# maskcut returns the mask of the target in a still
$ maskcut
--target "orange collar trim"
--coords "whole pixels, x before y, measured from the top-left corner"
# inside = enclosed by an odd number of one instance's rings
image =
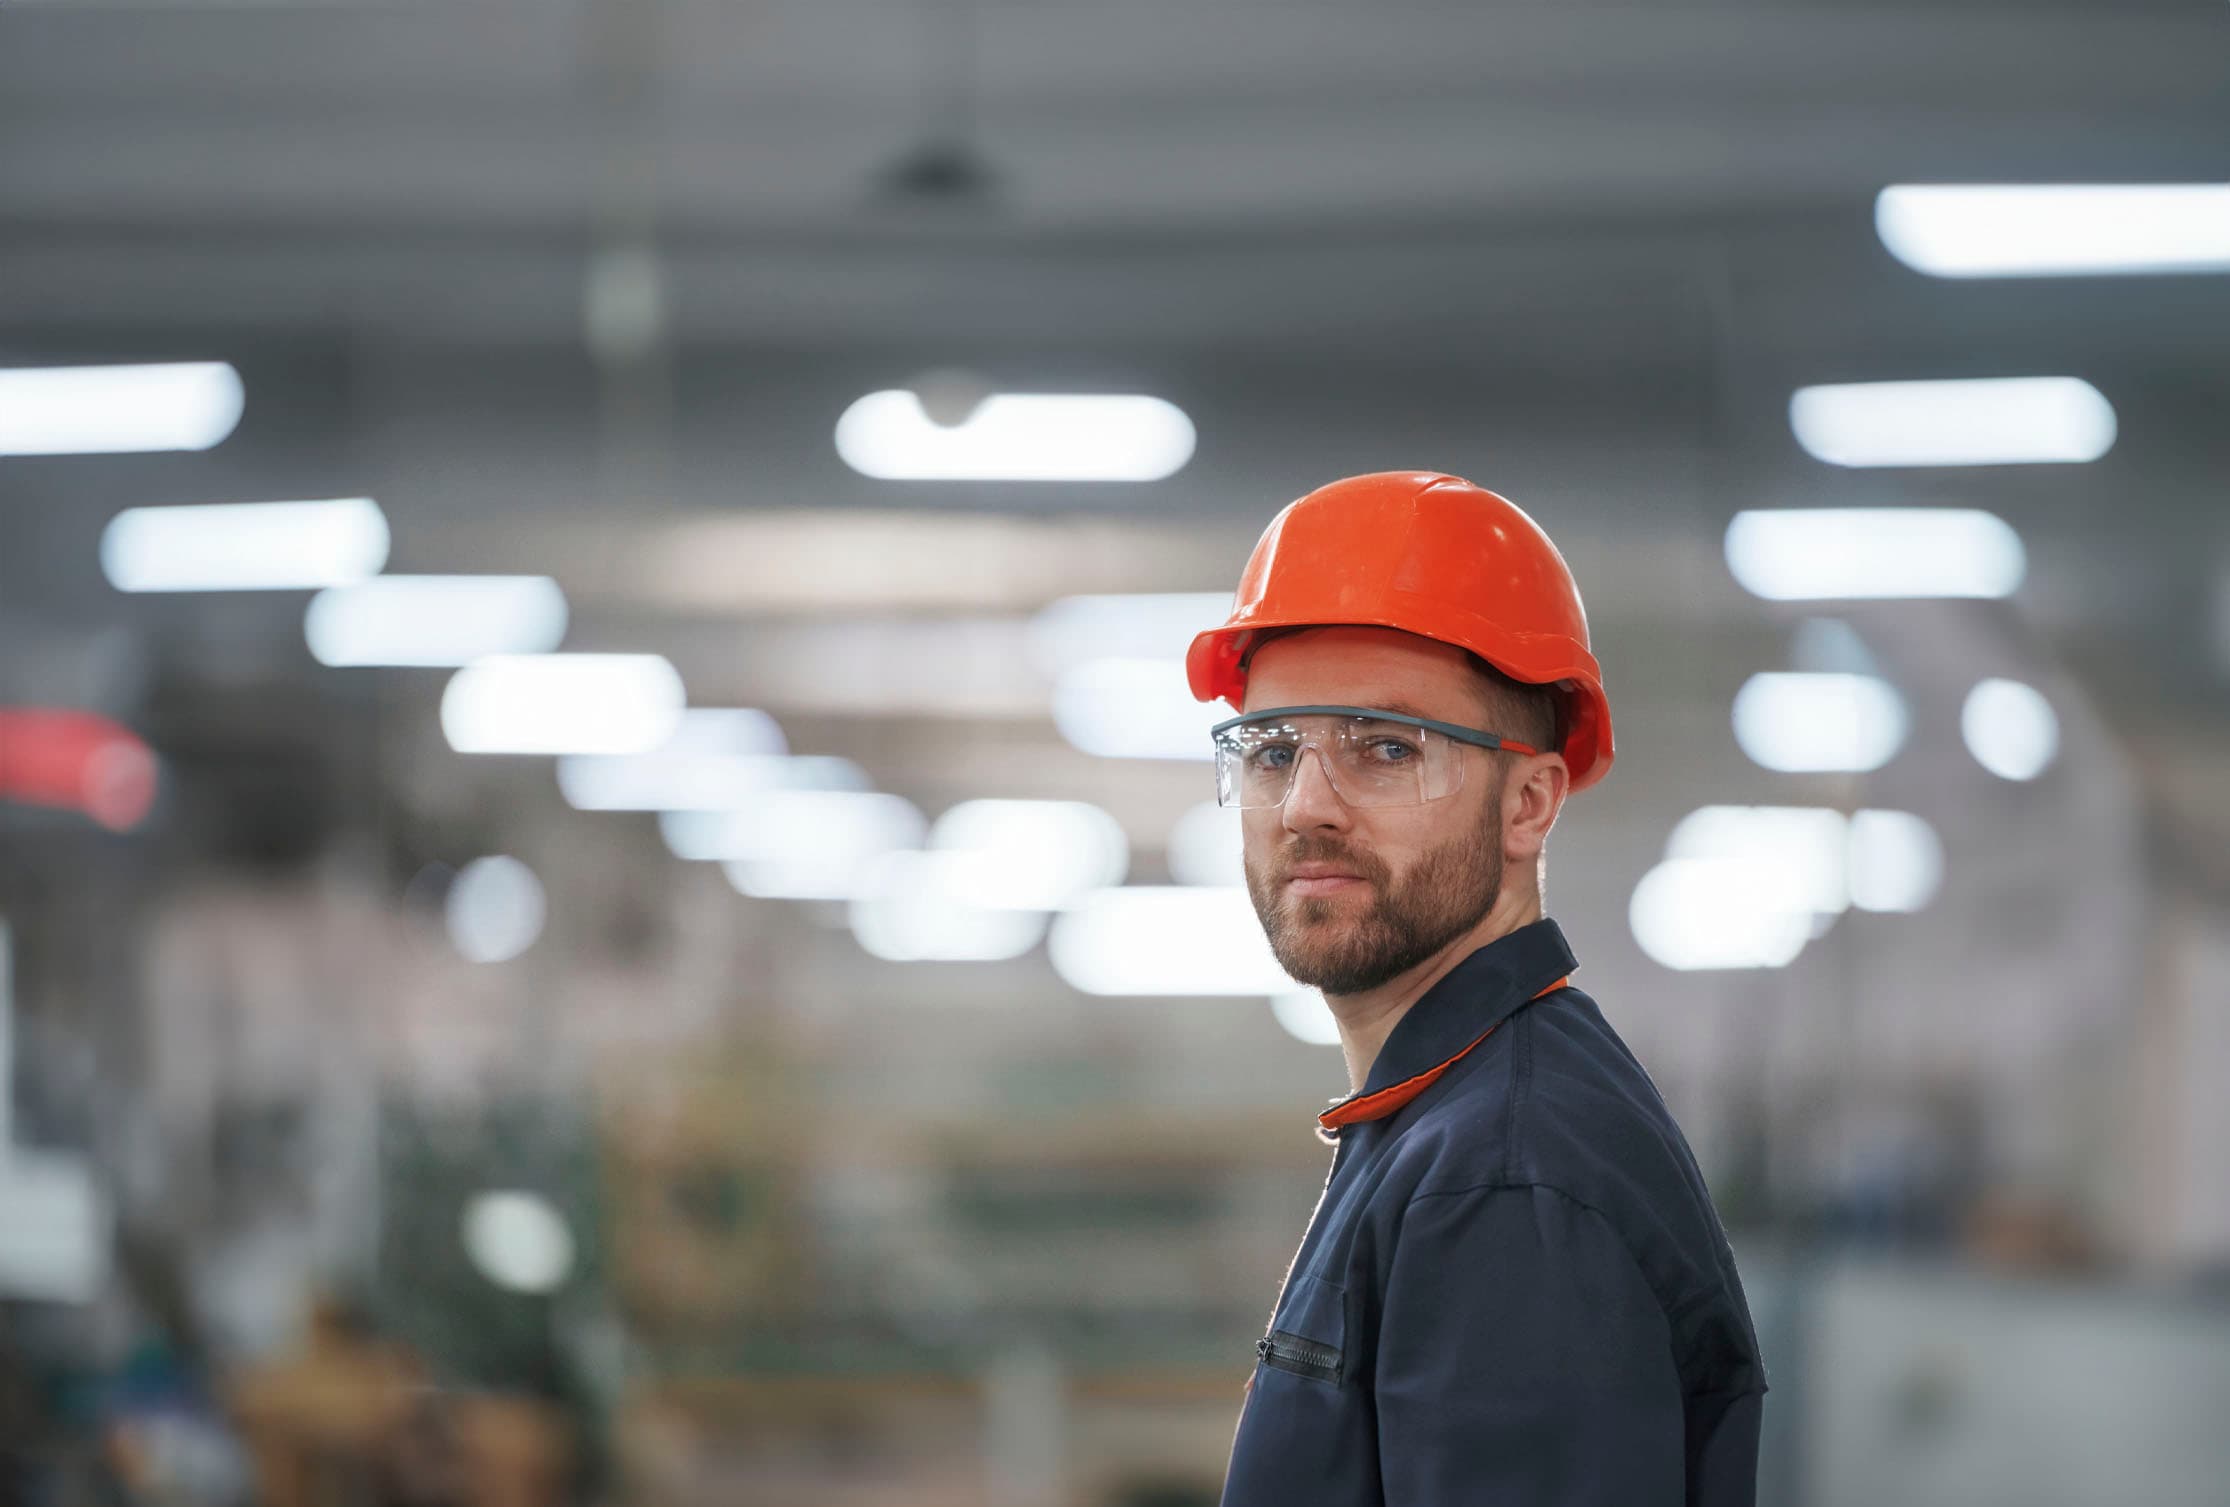
[[[1490,1027],[1484,1034],[1443,1062],[1402,1082],[1369,1094],[1344,1100],[1319,1116],[1319,1126],[1328,1130],[1351,1124],[1375,1120],[1391,1115],[1418,1097],[1447,1071],[1492,1034],[1496,1027]],[[1531,998],[1538,999],[1569,985],[1568,975],[1557,980]]]

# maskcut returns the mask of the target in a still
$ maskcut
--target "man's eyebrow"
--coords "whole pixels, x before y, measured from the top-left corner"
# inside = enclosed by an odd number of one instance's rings
[[[1455,719],[1436,716],[1407,701],[1399,699],[1390,699],[1378,703],[1370,710],[1378,710],[1427,720],[1448,722]]]

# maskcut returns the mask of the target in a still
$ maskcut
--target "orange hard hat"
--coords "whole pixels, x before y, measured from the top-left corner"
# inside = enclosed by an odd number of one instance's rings
[[[1614,754],[1611,720],[1579,593],[1571,572],[1547,534],[1517,505],[1468,481],[1435,472],[1372,473],[1330,483],[1289,504],[1266,528],[1246,567],[1227,623],[1196,635],[1186,660],[1193,695],[1242,707],[1248,654],[1267,629],[1365,624],[1402,630],[1468,649],[1517,682],[1557,686],[1563,695],[1562,748],[1574,791],[1594,783],[1609,770]]]

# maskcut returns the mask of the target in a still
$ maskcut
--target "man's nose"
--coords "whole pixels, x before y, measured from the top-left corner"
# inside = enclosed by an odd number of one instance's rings
[[[1288,830],[1297,832],[1328,827],[1343,828],[1348,825],[1349,812],[1331,782],[1322,754],[1312,747],[1304,746],[1297,755],[1291,783],[1281,809],[1283,824]]]

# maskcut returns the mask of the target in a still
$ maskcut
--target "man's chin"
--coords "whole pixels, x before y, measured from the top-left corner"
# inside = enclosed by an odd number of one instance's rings
[[[1353,914],[1357,906],[1368,906],[1374,900],[1374,886],[1365,883],[1346,886],[1330,894],[1302,896],[1288,893],[1283,901],[1287,914],[1303,924],[1318,925],[1338,921]]]
[[[1284,931],[1284,946],[1276,949],[1279,962],[1296,981],[1313,986],[1321,979],[1337,971],[1351,949],[1353,932],[1350,926],[1334,925],[1330,917],[1307,918],[1293,915]]]
[[[1278,965],[1290,979],[1304,987],[1321,989],[1329,973],[1322,965],[1326,961],[1322,954],[1315,951],[1298,955],[1288,948],[1277,952]]]
[[[1329,993],[1353,993],[1375,987],[1391,976],[1380,970],[1359,971],[1336,947],[1316,947],[1299,954],[1289,949],[1279,960],[1286,973],[1297,983]]]

